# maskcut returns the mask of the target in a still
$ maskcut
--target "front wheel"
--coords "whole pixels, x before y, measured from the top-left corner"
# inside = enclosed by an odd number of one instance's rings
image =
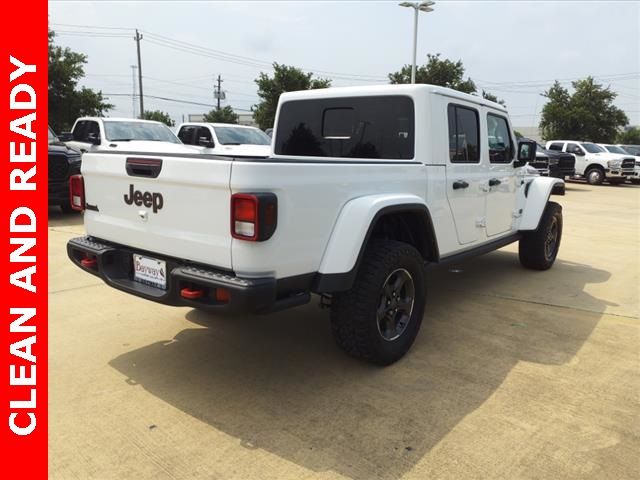
[[[552,202],[548,202],[539,224],[537,230],[529,232],[525,232],[519,243],[519,258],[522,265],[526,268],[538,270],[548,270],[553,264],[557,256],[559,250],[562,234],[563,221],[562,212],[562,208],[558,203]]]
[[[600,185],[603,183],[605,176],[603,171],[599,168],[592,168],[587,171],[585,175],[587,182],[591,185]]]
[[[331,311],[332,331],[337,344],[350,355],[369,362],[381,365],[389,365],[400,359],[409,349],[417,336],[421,323],[425,305],[425,277],[424,260],[417,250],[410,245],[392,240],[375,241],[367,247],[354,284],[350,290],[333,296]]]

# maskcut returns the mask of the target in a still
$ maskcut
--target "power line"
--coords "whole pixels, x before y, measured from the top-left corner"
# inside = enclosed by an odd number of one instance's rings
[[[191,43],[178,40],[151,32],[144,30],[143,33],[147,35],[146,40],[150,43],[184,52],[250,67],[259,68],[272,68],[272,62],[230,53],[205,47]],[[386,81],[386,77],[329,71],[304,67],[299,67],[302,71],[312,72],[323,75],[328,75],[334,78],[355,81],[373,82]],[[78,30],[71,33],[80,36],[104,36],[123,37],[127,34],[122,33],[106,34],[102,32],[91,32],[86,30],[88,28],[99,28],[85,25],[61,24],[51,24],[62,26],[84,28],[85,30]],[[135,30],[116,27],[99,27],[105,29],[130,31]]]
[[[50,23],[51,26],[75,27],[80,28],[90,28],[104,30],[123,30],[133,32],[136,28],[119,27],[111,26],[106,26],[84,25],[73,24],[59,23]]]
[[[188,100],[166,97],[151,95],[146,95],[146,98],[173,102],[178,103],[202,106],[214,108],[217,105],[198,102],[188,101]],[[133,94],[129,93],[103,93],[104,96],[122,96],[129,97]],[[245,111],[250,112],[250,109],[244,109],[236,108],[235,110],[241,111]]]

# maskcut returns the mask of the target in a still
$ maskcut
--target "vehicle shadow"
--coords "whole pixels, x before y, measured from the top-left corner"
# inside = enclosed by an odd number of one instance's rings
[[[553,270],[536,275],[519,267],[516,253],[498,252],[462,264],[457,268],[429,272],[429,300],[421,331],[410,353],[397,364],[383,369],[352,360],[339,351],[332,340],[327,313],[313,304],[269,316],[232,318],[191,311],[186,318],[202,327],[185,329],[172,338],[129,352],[114,358],[109,364],[125,376],[128,384],[139,385],[163,401],[237,439],[246,449],[261,449],[316,472],[332,471],[357,480],[397,478],[408,471],[465,417],[481,406],[496,390],[519,361],[561,365],[572,360],[598,322],[607,304],[585,293],[585,284],[605,282],[611,274],[588,266],[558,261]],[[550,285],[563,276],[563,289],[576,305],[587,304],[596,309],[578,314],[567,308],[542,308],[539,303],[500,298],[500,284],[527,275],[536,277],[530,282]]]

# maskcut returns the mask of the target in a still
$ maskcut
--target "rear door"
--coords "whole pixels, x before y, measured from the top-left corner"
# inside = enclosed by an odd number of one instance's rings
[[[575,163],[576,173],[577,173],[583,176],[588,165],[588,163],[585,150],[577,143],[573,143],[567,142],[564,151],[573,155],[576,161]]]
[[[471,104],[467,105],[462,103],[449,103],[447,107],[448,133],[448,143],[449,147],[448,156],[446,160],[447,198],[453,215],[458,241],[461,245],[469,244],[481,239],[482,228],[484,224],[485,198],[486,194],[483,190],[483,183],[486,179],[485,166],[481,164],[480,139],[480,115],[478,109]]]
[[[82,172],[84,177],[86,194],[85,228],[88,234],[98,238],[132,247],[140,250],[184,259],[224,268],[231,268],[230,205],[230,185],[231,161],[186,155],[164,156],[140,155],[130,156],[101,153],[86,153],[83,158]]]
[[[516,174],[513,164],[516,152],[516,146],[507,117],[497,113],[490,112],[486,113],[489,169],[486,184],[487,193],[486,202],[486,232],[489,237],[508,232],[512,229],[514,214],[517,202],[516,195]]]

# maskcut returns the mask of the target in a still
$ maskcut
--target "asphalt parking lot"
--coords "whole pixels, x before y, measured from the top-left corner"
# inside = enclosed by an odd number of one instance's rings
[[[327,315],[316,303],[269,316],[242,318],[217,317],[186,308],[163,307],[113,290],[66,260],[66,240],[83,233],[80,217],[50,209],[49,243],[49,422],[50,478],[115,478],[310,479],[321,478],[386,479],[467,478],[632,479],[640,476],[640,324],[639,319],[640,187],[568,183],[566,197],[555,197],[564,207],[564,235],[557,264],[548,272],[530,272],[519,267],[515,245],[456,266],[430,273],[427,309],[421,332],[410,353],[396,365],[382,369],[349,359],[333,344]]]

